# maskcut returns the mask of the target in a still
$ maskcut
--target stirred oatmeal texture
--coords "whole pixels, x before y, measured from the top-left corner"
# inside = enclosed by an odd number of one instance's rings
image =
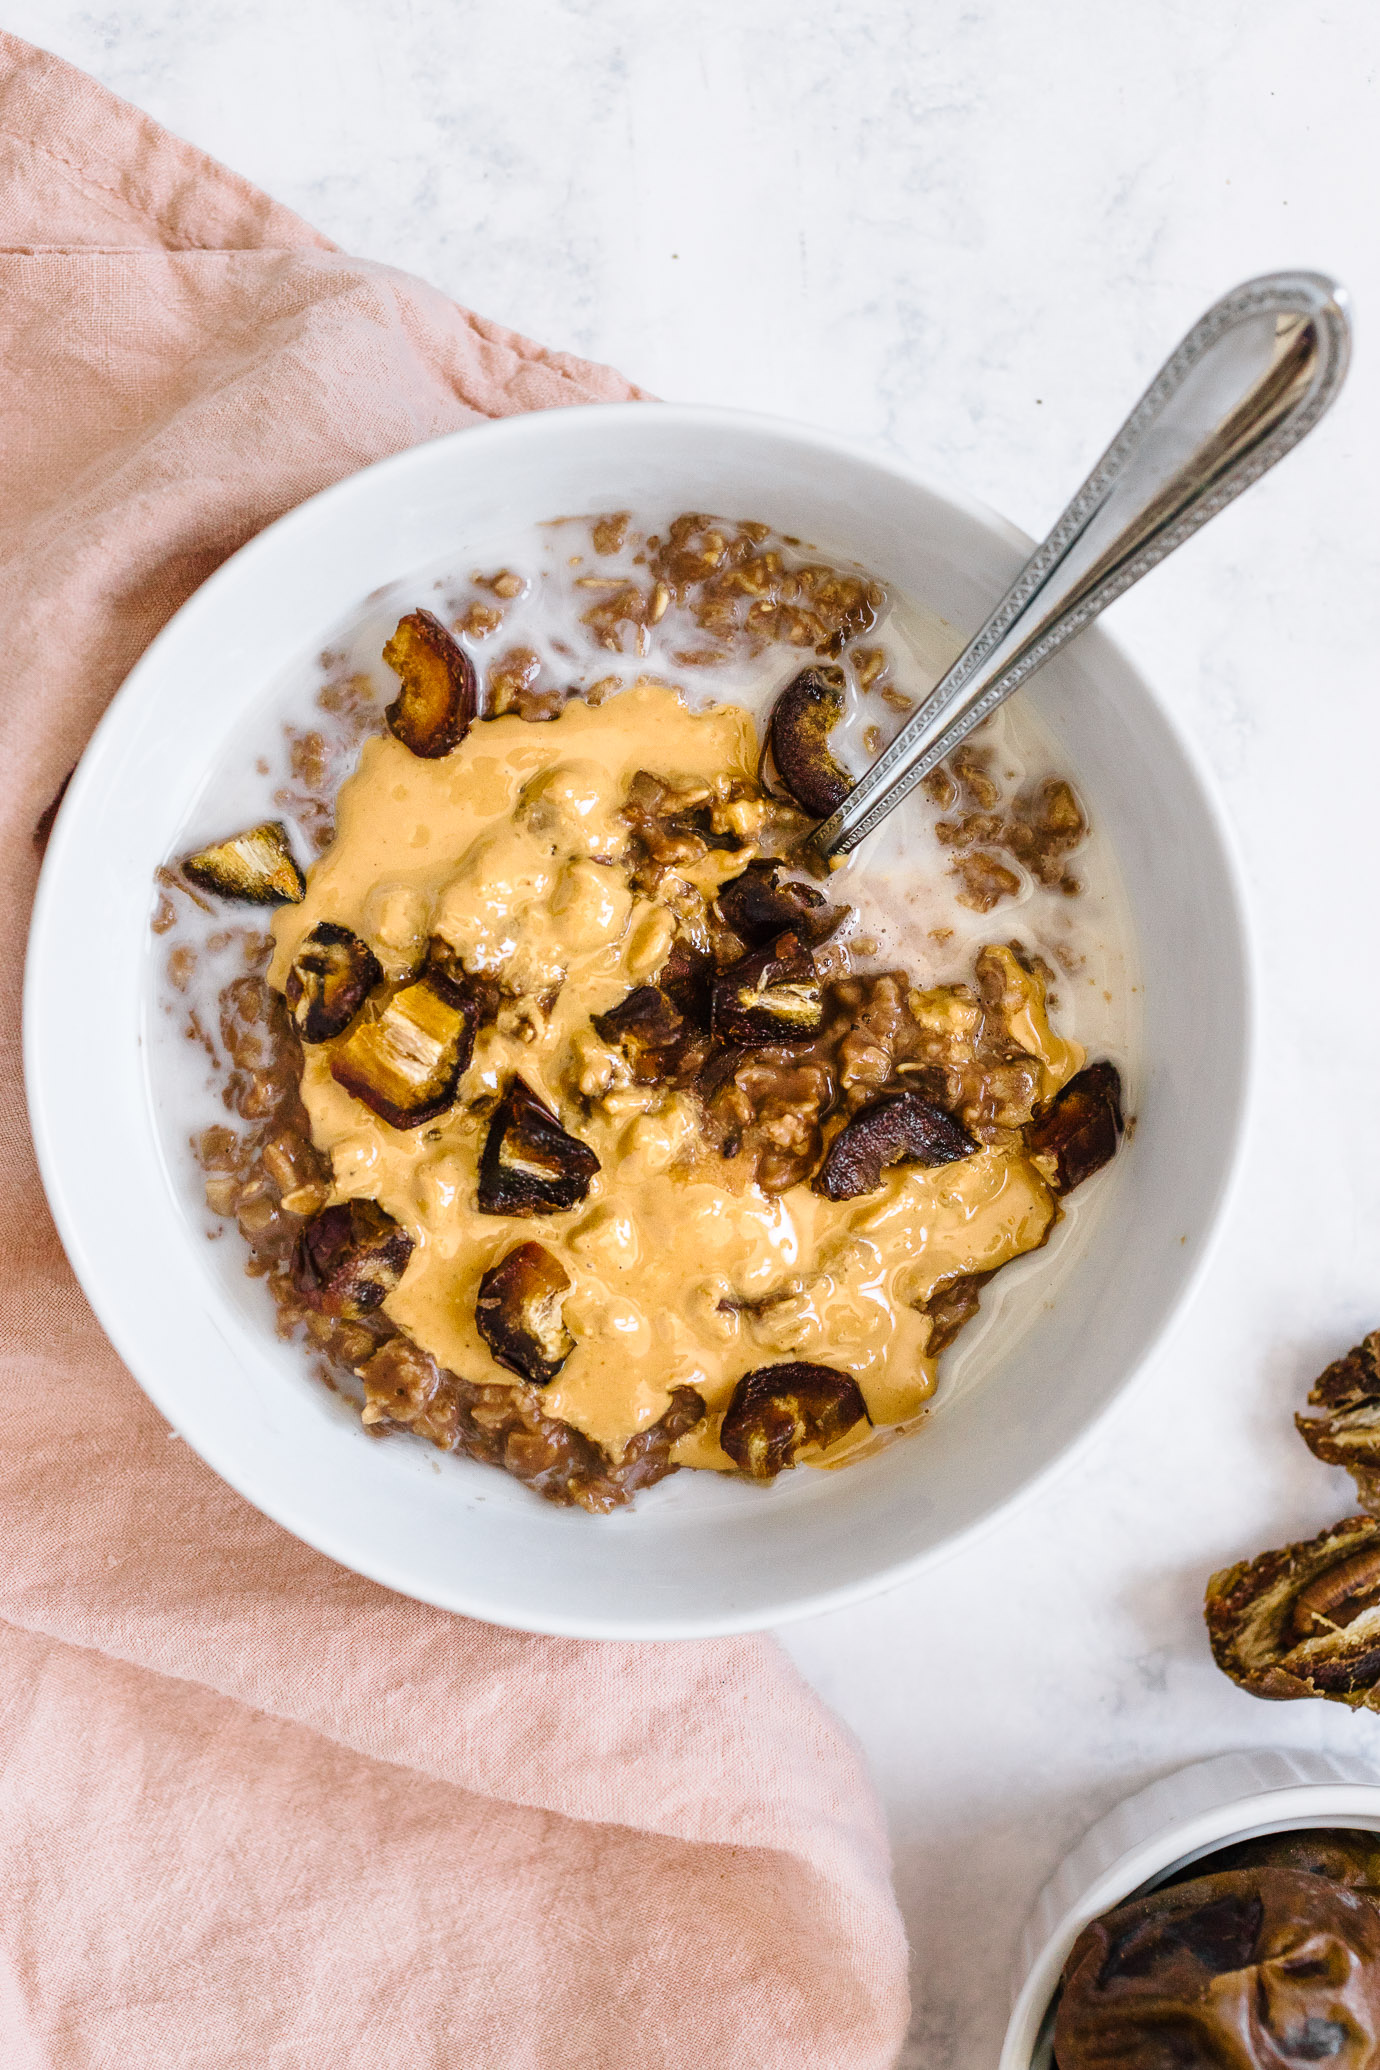
[[[525,714],[455,661],[447,628],[420,610],[403,621],[388,656],[405,687],[335,797],[335,837],[263,936],[244,934],[244,971],[221,994],[220,1044],[233,1065],[225,1101],[241,1125],[208,1129],[198,1141],[212,1210],[237,1221],[287,1337],[306,1337],[323,1378],[354,1395],[371,1432],[405,1431],[503,1468],[549,1499],[606,1511],[682,1464],[767,1480],[799,1462],[842,1464],[919,1415],[933,1387],[937,1355],[971,1316],[993,1271],[1047,1241],[1064,1194],[1113,1154],[1122,1123],[1116,1074],[1050,1028],[1042,969],[1016,944],[983,947],[967,983],[926,987],[904,971],[854,968],[845,908],[801,871],[806,801],[765,790],[753,720],[734,704],[692,713],[672,686],[646,677]],[[646,548],[644,581],[589,604],[591,630],[612,645],[674,598],[709,642],[774,641],[835,656],[874,625],[882,593],[864,579],[785,564],[764,530],[686,517]],[[627,548],[625,519],[593,526],[594,556]],[[523,584],[506,569],[487,581],[495,615]],[[796,709],[820,706],[787,657]]]

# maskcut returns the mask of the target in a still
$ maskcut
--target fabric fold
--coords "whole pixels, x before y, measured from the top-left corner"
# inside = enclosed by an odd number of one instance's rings
[[[33,830],[124,675],[165,620],[227,555],[283,511],[369,461],[489,416],[638,394],[615,373],[517,338],[392,268],[348,258],[299,219],[55,58],[0,34],[0,311],[6,378],[0,398],[0,606],[4,612],[0,848],[7,954],[0,961],[0,1234],[8,1405],[0,1454],[0,2012],[8,2061],[26,2065],[513,2065],[780,2065],[881,2070],[904,2032],[904,1948],[879,1810],[856,1748],[764,1638],[659,1646],[548,1640],[487,1627],[398,1597],[330,1563],[248,1507],[172,1434],[116,1359],[78,1290],[47,1215],[25,1123],[19,1049],[19,972],[39,858]]]

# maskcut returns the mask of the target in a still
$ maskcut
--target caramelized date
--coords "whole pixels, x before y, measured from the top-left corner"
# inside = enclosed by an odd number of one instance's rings
[[[1292,1544],[1214,1574],[1207,1585],[1205,1616],[1214,1657],[1224,1672],[1247,1692],[1268,1699],[1323,1697],[1361,1708],[1380,1709],[1380,1520],[1365,1515],[1347,1518],[1311,1540]]]
[[[1116,1067],[1103,1060],[1078,1073],[1059,1093],[1045,1113],[1031,1123],[1027,1132],[1028,1155],[1056,1193],[1066,1194],[1113,1159],[1123,1127],[1120,1079]]]
[[[708,1028],[711,1008],[711,984],[714,970],[713,959],[682,937],[677,937],[656,980],[657,985],[684,1017],[687,1027],[699,1030]]]
[[[1326,1369],[1310,1391],[1308,1402],[1324,1412],[1316,1417],[1296,1416],[1296,1425],[1306,1444],[1324,1462],[1344,1467],[1352,1474],[1360,1500],[1371,1511],[1380,1506],[1380,1331],[1376,1331]]]
[[[544,1215],[568,1209],[586,1197],[591,1180],[601,1167],[593,1150],[563,1129],[557,1117],[520,1078],[515,1077],[491,1120],[480,1163],[477,1207],[486,1214],[521,1216]]]
[[[296,955],[286,981],[285,998],[301,1039],[312,1044],[327,1041],[343,1034],[384,974],[372,950],[348,929],[323,921],[309,934]]]
[[[464,1004],[470,1013],[476,1030],[493,1022],[505,998],[502,987],[494,977],[466,972],[460,957],[453,948],[440,937],[432,936],[428,942],[425,967],[427,975],[440,983],[441,995],[456,1005]]]
[[[651,985],[639,986],[609,1012],[592,1016],[593,1026],[603,1041],[621,1049],[628,1061],[635,1083],[656,1083],[673,1076],[686,1029],[685,1017],[661,986]]]
[[[859,1110],[834,1138],[814,1183],[815,1190],[831,1200],[848,1200],[873,1191],[881,1184],[882,1170],[896,1163],[912,1163],[927,1167],[940,1166],[973,1155],[979,1147],[952,1115],[916,1091],[884,1094]]]
[[[794,1464],[805,1447],[828,1447],[869,1416],[861,1391],[853,1377],[822,1365],[798,1361],[755,1369],[739,1380],[721,1424],[720,1446],[744,1473],[758,1481],[768,1481]]]
[[[828,665],[804,669],[783,690],[772,709],[768,732],[771,757],[782,783],[801,807],[816,818],[827,818],[842,804],[852,786],[850,778],[831,755],[828,738],[843,715],[845,679],[841,670]]]
[[[537,1386],[547,1385],[555,1376],[574,1347],[574,1340],[564,1325],[561,1303],[572,1282],[552,1253],[539,1243],[527,1242],[517,1246],[482,1276],[476,1306],[476,1325],[496,1362]]]
[[[796,880],[781,881],[781,864],[764,858],[751,863],[743,873],[722,887],[715,902],[717,915],[750,951],[764,948],[785,932],[793,932],[804,946],[812,948],[823,942],[838,928],[850,909],[829,904],[822,894],[809,885]]]
[[[385,718],[393,735],[420,758],[437,759],[451,752],[464,738],[477,712],[478,690],[476,674],[470,658],[432,612],[421,608],[403,617],[383,650],[383,659],[401,680],[399,697],[386,708]]]
[[[288,834],[281,821],[261,824],[185,858],[181,865],[184,875],[198,887],[230,900],[264,906],[300,902],[305,894],[305,880],[291,852]]]
[[[694,785],[679,789],[643,769],[631,777],[622,816],[630,830],[635,879],[652,890],[663,872],[695,864],[710,851],[706,831],[692,822],[711,795],[708,785]]]
[[[1337,2070],[1369,2070],[1380,2058],[1380,1908],[1357,1892],[1284,1866],[1205,1874],[1134,1899],[1083,1928],[1065,1966],[1054,2034],[1054,2056],[1061,2070],[1170,2070],[1170,2066],[1270,2066],[1325,2061]]]
[[[923,1312],[930,1318],[931,1328],[925,1348],[926,1357],[936,1357],[951,1344],[964,1326],[978,1313],[980,1290],[992,1276],[991,1271],[953,1276],[939,1283],[931,1292],[923,1306]]]
[[[373,1314],[400,1280],[413,1250],[413,1237],[373,1201],[353,1200],[325,1209],[301,1230],[292,1264],[292,1284],[309,1307],[327,1315],[355,1320]]]
[[[820,1031],[824,1016],[822,990],[813,959],[794,934],[785,934],[767,950],[748,957],[719,975],[712,988],[712,1028],[716,1039],[731,1045],[762,1047],[813,1041]]]
[[[331,1058],[331,1073],[338,1083],[396,1129],[413,1129],[445,1112],[453,1101],[456,1085],[472,1051],[478,1006],[474,999],[461,993],[434,971],[421,980],[398,991],[376,1019],[361,1021]]]

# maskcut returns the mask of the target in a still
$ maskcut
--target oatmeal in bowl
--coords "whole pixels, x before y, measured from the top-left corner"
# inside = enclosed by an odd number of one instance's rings
[[[266,1515],[386,1587],[502,1624],[589,1637],[676,1637],[754,1628],[857,1599],[952,1549],[1056,1467],[1142,1362],[1200,1270],[1240,1139],[1250,999],[1236,879],[1208,794],[1151,692],[1097,627],[1075,641],[837,870],[815,864],[807,832],[896,732],[1009,582],[1025,544],[995,519],[840,439],[731,413],[639,403],[515,418],[426,443],[330,488],[249,542],[181,608],[129,677],[74,775],[47,848],[26,967],[26,1072],[35,1142],[59,1232],[101,1323],[172,1429]]]
[[[979,735],[928,781],[927,850],[891,874],[891,908],[859,867],[827,871],[809,837],[926,687],[882,582],[749,522],[683,512],[657,526],[623,512],[541,524],[502,565],[434,576],[374,655],[351,643],[324,656],[313,728],[290,726],[274,818],[225,835],[160,871],[157,916],[168,996],[223,1111],[191,1136],[212,1213],[235,1225],[278,1324],[376,1436],[403,1435],[503,1470],[549,1501],[603,1513],[682,1467],[768,1484],[790,1469],[855,1463],[923,1420],[946,1353],[1003,1267],[1046,1246],[1070,1194],[1112,1159],[1123,1131],[1121,1070],[1060,1029],[1058,988],[1084,976],[1083,871],[1108,872],[1075,787],[1010,720]],[[273,909],[269,932],[224,922],[254,905]]]

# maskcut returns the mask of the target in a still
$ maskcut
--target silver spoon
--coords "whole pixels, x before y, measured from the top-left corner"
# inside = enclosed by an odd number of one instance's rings
[[[1351,352],[1348,298],[1343,287],[1319,273],[1285,272],[1247,281],[1213,305],[1183,339],[1062,515],[984,625],[916,713],[812,838],[825,857],[850,851],[949,753],[1077,632],[1281,458],[1319,421],[1342,385]]]

